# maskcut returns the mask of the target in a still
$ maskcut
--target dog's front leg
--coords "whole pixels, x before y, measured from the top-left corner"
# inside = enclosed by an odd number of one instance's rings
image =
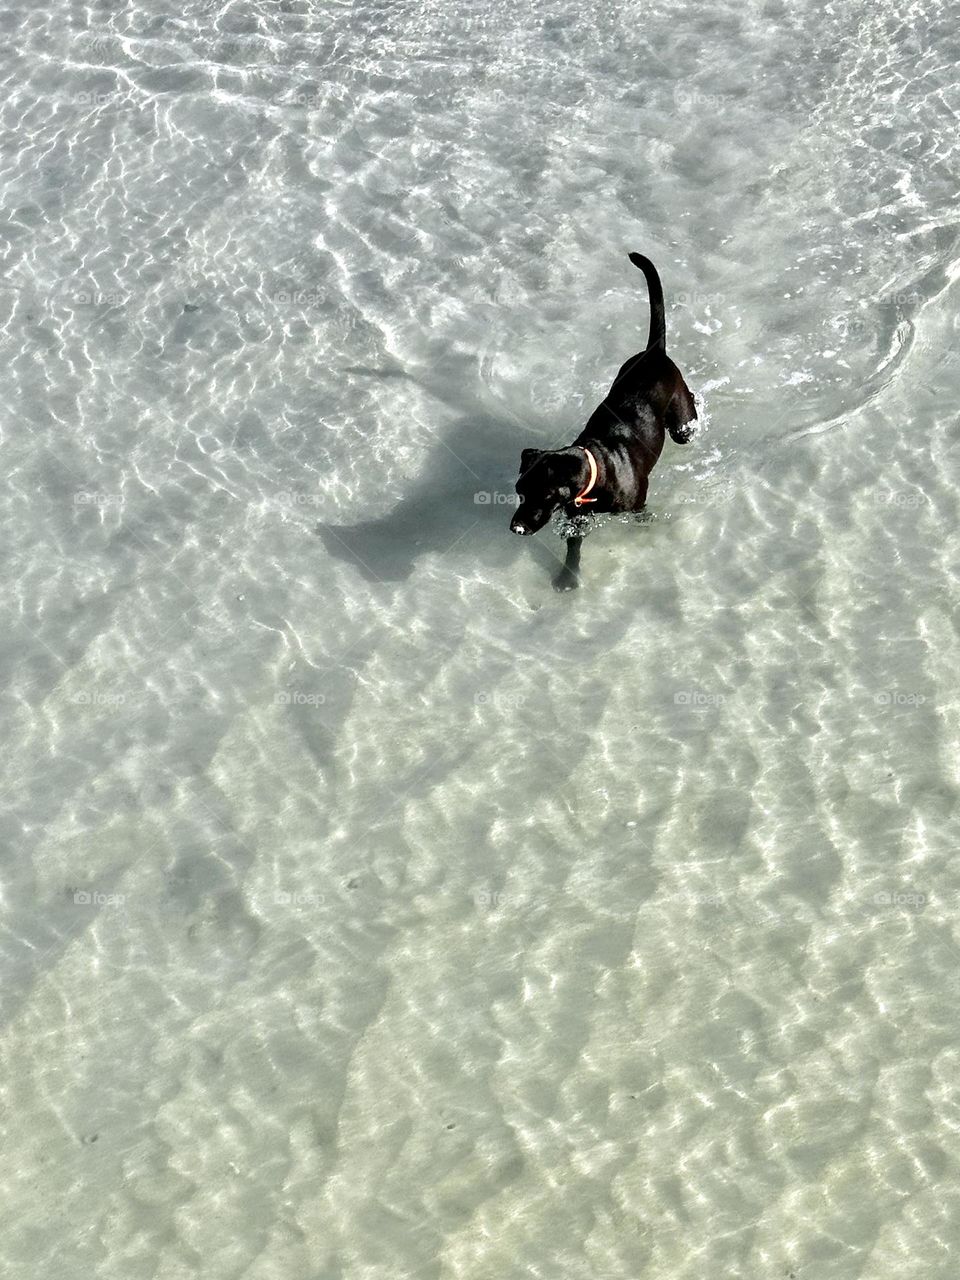
[[[557,591],[566,591],[578,588],[580,584],[579,570],[580,564],[581,548],[583,540],[582,536],[567,537],[567,549],[565,563],[553,581],[553,585]]]

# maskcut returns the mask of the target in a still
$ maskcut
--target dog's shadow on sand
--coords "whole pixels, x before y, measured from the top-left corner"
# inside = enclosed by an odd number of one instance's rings
[[[502,536],[504,554],[514,558],[521,549],[508,529],[521,447],[537,442],[534,430],[525,439],[518,421],[479,408],[435,432],[418,425],[428,451],[420,478],[392,510],[381,516],[349,525],[316,524],[315,530],[330,555],[353,564],[368,580],[385,582],[405,580],[410,574],[420,556],[445,553],[469,534],[475,539]],[[555,568],[557,559],[547,548],[536,548],[537,558]],[[389,371],[352,369],[346,371],[382,376]],[[428,390],[449,405],[452,401],[430,386]]]

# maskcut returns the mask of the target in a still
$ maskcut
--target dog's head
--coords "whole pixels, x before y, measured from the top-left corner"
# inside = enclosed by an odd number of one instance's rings
[[[520,500],[510,524],[511,531],[520,535],[533,535],[546,524],[554,510],[572,500],[579,488],[579,477],[583,464],[576,454],[567,450],[548,452],[535,449],[524,449],[521,456],[520,474],[516,483],[516,490]]]

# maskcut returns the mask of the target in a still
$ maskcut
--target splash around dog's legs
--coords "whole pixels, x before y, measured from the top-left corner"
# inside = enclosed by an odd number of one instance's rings
[[[558,591],[568,591],[580,587],[580,579],[579,572],[581,551],[583,536],[572,536],[567,538],[567,550],[565,563],[560,571],[553,580],[553,586]]]

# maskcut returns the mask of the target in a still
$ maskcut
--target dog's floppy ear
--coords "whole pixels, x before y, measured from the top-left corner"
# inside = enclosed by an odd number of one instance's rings
[[[529,470],[536,461],[544,453],[541,450],[532,448],[522,450],[520,472],[525,472]]]

